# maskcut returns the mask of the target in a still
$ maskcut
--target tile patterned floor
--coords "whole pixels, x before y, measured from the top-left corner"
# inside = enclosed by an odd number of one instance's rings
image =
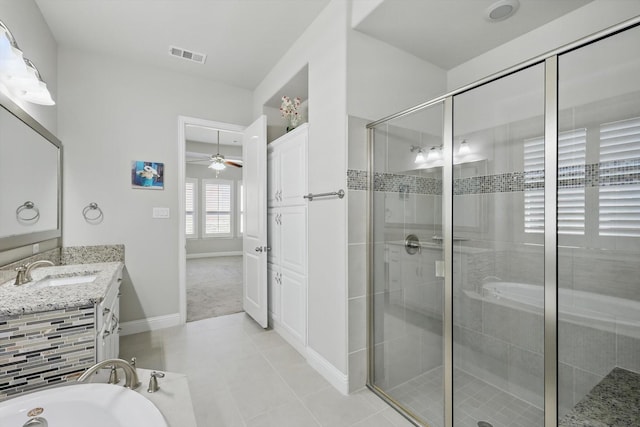
[[[304,359],[275,332],[262,329],[243,313],[189,322],[184,326],[120,337],[120,357],[127,359],[136,355],[140,367],[183,373],[188,376],[195,415],[199,427],[411,427],[410,423],[367,389],[344,397],[306,363]]]
[[[454,426],[459,427],[478,427],[478,421],[488,421],[493,427],[540,427],[544,424],[543,419],[543,411],[483,381],[461,371],[455,371],[454,381],[456,389],[456,396],[454,400]],[[436,368],[416,378],[390,389],[389,393],[428,423],[432,427],[443,427],[442,368]]]

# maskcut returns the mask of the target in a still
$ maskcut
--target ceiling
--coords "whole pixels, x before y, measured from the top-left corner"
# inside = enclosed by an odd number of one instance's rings
[[[242,147],[242,139],[243,137],[242,133],[215,129],[210,127],[187,124],[185,127],[185,137],[187,141],[199,142],[203,143],[216,144],[218,143],[218,135],[220,139],[220,145]]]
[[[512,17],[498,22],[489,22],[484,16],[486,9],[498,0],[385,0],[377,8],[355,27],[359,31],[395,46],[444,69],[448,70],[589,3],[594,0],[519,0],[520,7]]]
[[[197,76],[251,90],[254,89],[327,4],[330,0],[35,0],[59,45],[122,57],[138,62]],[[208,55],[206,63],[202,65],[168,55],[170,45]]]
[[[133,61],[197,76],[253,90],[323,9],[331,0],[35,0],[59,45],[89,51],[118,56]],[[357,30],[395,46],[447,70],[584,5],[593,0],[520,0],[520,8],[513,17],[501,22],[487,22],[484,17],[485,9],[498,0],[384,0],[356,26]],[[207,55],[206,63],[202,65],[168,55],[170,45]],[[305,91],[307,69],[299,71],[302,87],[282,88],[292,95]],[[275,107],[279,106],[280,93],[267,103]]]

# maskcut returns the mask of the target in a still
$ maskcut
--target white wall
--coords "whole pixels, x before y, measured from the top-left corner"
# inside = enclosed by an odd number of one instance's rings
[[[376,120],[419,104],[446,92],[446,72],[438,67],[404,51],[355,30],[348,30],[348,52],[347,85],[348,113],[354,116]]]
[[[0,0],[0,19],[7,26],[14,36],[25,57],[30,59],[38,69],[45,82],[54,100],[57,101],[57,52],[59,47],[34,0]],[[45,106],[14,100],[20,106],[52,133],[57,135],[57,106]]]
[[[343,0],[333,0],[322,12],[258,86],[254,93],[254,116],[262,113],[264,104],[292,77],[308,63],[309,73],[309,192],[335,191],[346,186],[346,92],[348,3]],[[346,319],[346,204],[344,199],[325,199],[309,203],[308,223],[309,235],[308,267],[309,275],[308,288],[308,346],[343,374],[347,372]]]
[[[448,90],[452,90],[560,47],[586,36],[636,16],[640,15],[640,2],[636,0],[596,0],[577,10],[475,58],[468,61],[450,70],[447,77],[447,84]]]
[[[250,121],[251,93],[246,90],[136,64],[126,60],[61,48],[59,54],[59,134],[65,146],[64,183],[64,246],[125,243],[127,268],[131,278],[131,284],[124,283],[121,301],[122,320],[127,321],[178,313],[178,307],[178,182],[178,116],[182,115],[244,125]],[[130,169],[132,160],[165,162],[165,189],[161,191],[131,189]],[[81,211],[89,202],[97,202],[104,212],[104,223],[91,226],[82,220]],[[170,207],[171,219],[151,219],[152,207]]]

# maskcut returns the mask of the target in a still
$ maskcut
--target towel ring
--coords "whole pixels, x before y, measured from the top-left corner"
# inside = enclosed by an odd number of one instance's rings
[[[96,202],[92,202],[83,208],[82,214],[86,221],[93,223],[100,222],[104,216],[101,208],[100,208]],[[92,216],[88,214],[93,211],[97,211],[97,215]]]
[[[31,221],[37,222],[40,216],[39,210],[32,201],[26,201],[23,205],[19,206],[16,210],[16,219],[20,222],[33,222]],[[28,210],[33,210],[33,216],[29,217],[24,217],[21,213]]]

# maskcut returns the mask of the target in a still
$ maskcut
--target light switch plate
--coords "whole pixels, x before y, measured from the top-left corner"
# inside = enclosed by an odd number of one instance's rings
[[[153,213],[152,217],[155,218],[165,219],[170,218],[170,208],[166,207],[154,207],[153,209]]]

